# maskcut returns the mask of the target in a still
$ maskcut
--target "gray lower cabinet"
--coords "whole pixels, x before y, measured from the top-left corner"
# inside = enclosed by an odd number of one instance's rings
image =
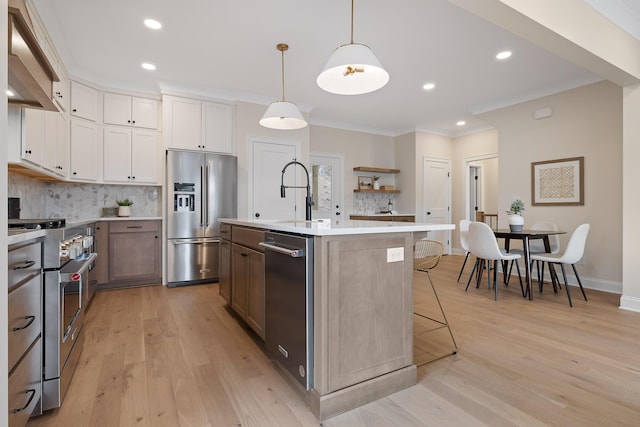
[[[24,427],[31,415],[41,413],[42,378],[42,241],[37,240],[8,246],[8,309],[7,313],[8,323],[8,407],[9,411],[8,418],[9,427]]]
[[[230,292],[231,308],[264,340],[265,310],[265,285],[264,254],[258,243],[264,241],[264,231],[234,226],[231,233],[230,263],[231,281]]]
[[[121,221],[103,221],[98,224],[97,236],[98,244],[98,255],[102,262],[97,266],[98,270],[99,289],[155,284],[160,284],[162,279],[161,268],[161,220],[123,220]],[[100,251],[108,256],[101,255]]]

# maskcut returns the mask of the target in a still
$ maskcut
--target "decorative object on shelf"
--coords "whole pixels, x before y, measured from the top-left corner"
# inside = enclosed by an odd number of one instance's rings
[[[274,102],[270,104],[263,116],[259,121],[260,125],[268,128],[284,130],[292,130],[304,128],[308,124],[295,104],[285,101],[284,68],[284,52],[288,50],[288,45],[284,43],[280,43],[275,47],[282,53],[282,100]]]
[[[560,205],[563,206],[580,205],[584,205],[584,157],[575,157],[531,163],[532,201],[532,206]]]
[[[363,94],[375,91],[386,85],[389,80],[389,75],[367,45],[354,43],[353,36],[354,0],[352,0],[351,17],[351,36],[350,43],[339,46],[330,57],[323,70],[318,76],[316,82],[321,89],[331,93],[343,95],[354,95]]]
[[[524,220],[520,213],[525,210],[524,204],[522,200],[517,197],[515,197],[512,202],[509,210],[505,212],[509,215],[509,226],[512,232],[518,232],[523,230]]]
[[[373,189],[376,190],[380,190],[380,185],[379,180],[380,176],[373,175]]]
[[[133,201],[127,198],[126,199],[120,200],[115,200],[118,205],[118,216],[121,217],[129,217],[131,213],[131,209],[130,207],[133,203]]]
[[[372,179],[371,177],[363,176],[358,176],[358,189],[361,190],[371,190],[372,188]]]

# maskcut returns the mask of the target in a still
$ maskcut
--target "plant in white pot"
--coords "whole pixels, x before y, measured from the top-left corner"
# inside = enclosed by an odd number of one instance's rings
[[[379,182],[380,176],[373,175],[373,189],[375,190],[379,190],[380,188],[380,184]]]
[[[126,217],[130,216],[131,212],[131,208],[130,207],[133,203],[133,201],[127,198],[126,199],[120,200],[115,200],[118,205],[118,216],[121,217]]]
[[[518,232],[523,230],[524,220],[520,213],[525,210],[524,202],[518,198],[514,198],[508,211],[506,211],[509,216],[509,226],[512,232]]]

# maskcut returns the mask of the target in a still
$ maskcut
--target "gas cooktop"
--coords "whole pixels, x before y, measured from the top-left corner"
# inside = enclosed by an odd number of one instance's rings
[[[49,229],[64,228],[66,225],[66,219],[58,218],[52,219],[8,219],[8,228],[11,229],[21,228],[22,229]]]

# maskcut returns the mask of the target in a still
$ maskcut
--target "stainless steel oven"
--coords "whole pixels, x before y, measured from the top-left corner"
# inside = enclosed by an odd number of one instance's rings
[[[47,230],[44,248],[44,314],[43,394],[42,403],[43,411],[59,407],[63,400],[80,357],[83,343],[83,330],[87,290],[89,282],[89,272],[94,264],[97,256],[93,251],[92,234],[87,224],[56,229]]]

